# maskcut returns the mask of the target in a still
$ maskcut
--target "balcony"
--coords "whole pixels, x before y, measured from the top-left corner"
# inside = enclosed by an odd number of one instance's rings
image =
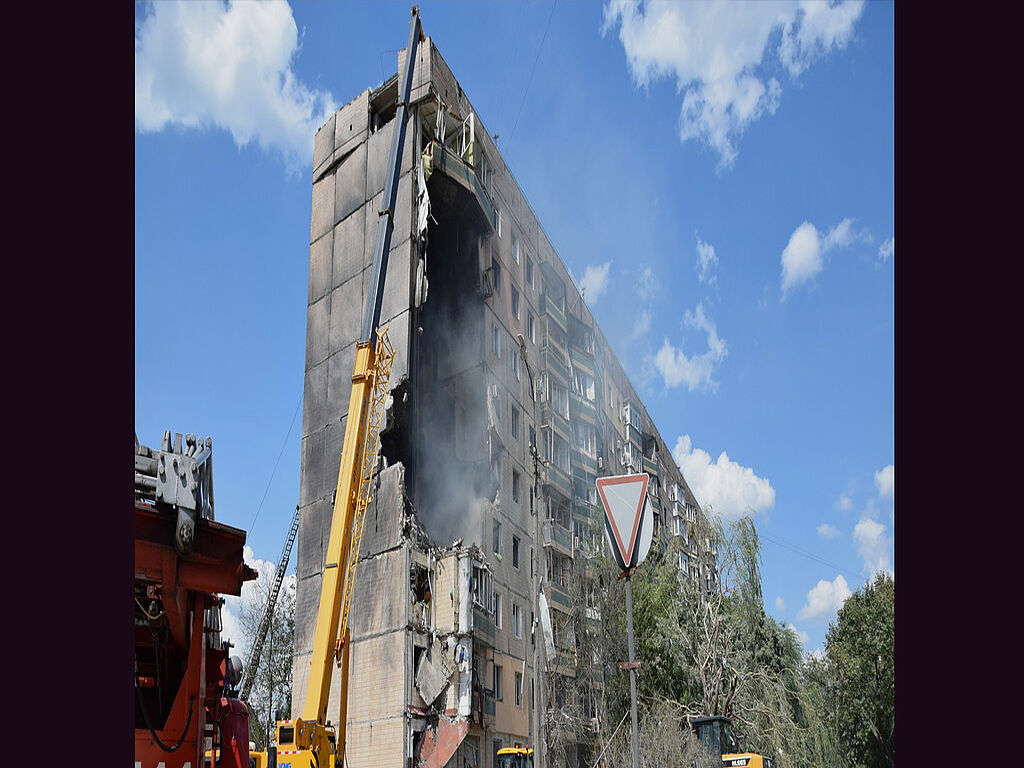
[[[451,149],[434,140],[425,149],[423,157],[428,176],[434,171],[439,171],[452,181],[476,202],[475,210],[479,219],[487,224],[493,232],[497,230],[496,214],[487,193],[473,168]]]
[[[541,349],[541,365],[542,369],[554,373],[558,378],[560,383],[564,383],[568,382],[568,367],[566,366],[564,352],[560,350],[557,344],[550,342]]]
[[[570,532],[560,524],[551,520],[545,520],[542,525],[542,546],[549,547],[567,556],[572,557],[574,553],[572,539]]]
[[[566,587],[557,582],[547,581],[544,588],[545,595],[550,607],[569,613],[571,605],[569,594]]]
[[[554,319],[563,332],[567,331],[567,322],[565,313],[558,306],[548,294],[542,294],[542,301],[539,310],[543,313]]]
[[[552,672],[571,677],[576,677],[576,668],[577,664],[575,654],[565,650],[557,649],[556,657],[552,663]]]

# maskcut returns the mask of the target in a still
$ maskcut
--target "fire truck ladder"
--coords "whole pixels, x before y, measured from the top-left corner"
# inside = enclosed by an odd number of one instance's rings
[[[266,607],[255,636],[255,641],[245,668],[246,676],[239,698],[247,702],[258,668],[265,639],[271,623],[275,606],[285,574],[291,551],[297,532],[299,519],[298,508],[292,519],[288,536],[281,554],[269,595]]]

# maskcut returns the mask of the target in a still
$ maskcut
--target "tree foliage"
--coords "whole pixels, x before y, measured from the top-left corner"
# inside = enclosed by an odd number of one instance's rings
[[[698,532],[716,545],[720,589],[709,591],[682,576],[674,559],[653,550],[631,579],[637,654],[642,663],[638,675],[638,697],[646,711],[657,712],[661,729],[666,727],[663,706],[674,712],[679,739],[689,735],[689,721],[699,716],[722,715],[730,717],[742,748],[773,757],[778,768],[819,763],[828,739],[801,672],[801,648],[795,633],[765,614],[761,586],[760,543],[752,519],[744,517],[725,528],[710,514],[707,528]],[[605,641],[614,658],[626,659],[624,582],[610,576],[603,609]],[[615,724],[629,708],[629,683],[625,673],[615,673],[607,681],[608,721]],[[642,752],[660,747],[645,744],[641,736]],[[663,732],[657,743],[664,744],[668,736]]]
[[[286,578],[281,586],[248,699],[246,703],[250,714],[250,738],[260,750],[265,749],[269,740],[273,738],[278,712],[290,717],[292,689],[292,662],[294,651],[295,619],[295,583],[293,578]],[[256,589],[251,589],[241,602],[239,621],[246,645],[250,650],[254,646],[259,625],[265,611],[274,575],[273,568],[261,569],[254,583]]]
[[[851,764],[868,768],[893,768],[894,759],[894,579],[887,574],[880,573],[868,584],[847,599],[827,633],[823,658],[808,660],[807,676],[816,690],[816,696],[838,748]]]

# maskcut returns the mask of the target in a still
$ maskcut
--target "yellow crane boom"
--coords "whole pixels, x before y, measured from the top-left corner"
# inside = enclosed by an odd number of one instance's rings
[[[424,39],[417,7],[413,6],[405,64],[395,116],[389,164],[379,219],[369,291],[360,339],[357,343],[348,414],[319,603],[309,679],[302,717],[277,722],[277,754],[288,758],[291,768],[336,768],[344,764],[350,642],[348,622],[363,526],[363,515],[371,497],[370,490],[379,449],[380,432],[385,423],[389,380],[394,354],[386,329],[378,329],[392,232],[402,151],[407,128],[406,121],[417,43]],[[328,726],[326,718],[334,663],[341,667],[339,716],[337,728]],[[265,767],[268,755],[260,752],[256,765]]]

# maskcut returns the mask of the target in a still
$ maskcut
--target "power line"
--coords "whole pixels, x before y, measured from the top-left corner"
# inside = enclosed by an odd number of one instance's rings
[[[802,556],[834,569],[855,579],[859,580],[861,576],[855,574],[851,571],[843,567],[819,557],[814,554],[800,548],[795,545],[776,539],[759,531],[758,536],[772,543],[790,550]]]
[[[505,146],[505,152],[508,153],[512,138],[514,137],[524,102],[534,75],[541,51],[543,47],[557,1],[555,0],[552,5],[551,12],[546,26],[544,32],[527,85],[522,98],[513,129],[508,141]]]
[[[287,433],[276,461],[267,486],[249,529],[249,533],[251,534],[266,497],[287,443],[289,437],[293,427],[295,419],[303,400],[301,393]]]

